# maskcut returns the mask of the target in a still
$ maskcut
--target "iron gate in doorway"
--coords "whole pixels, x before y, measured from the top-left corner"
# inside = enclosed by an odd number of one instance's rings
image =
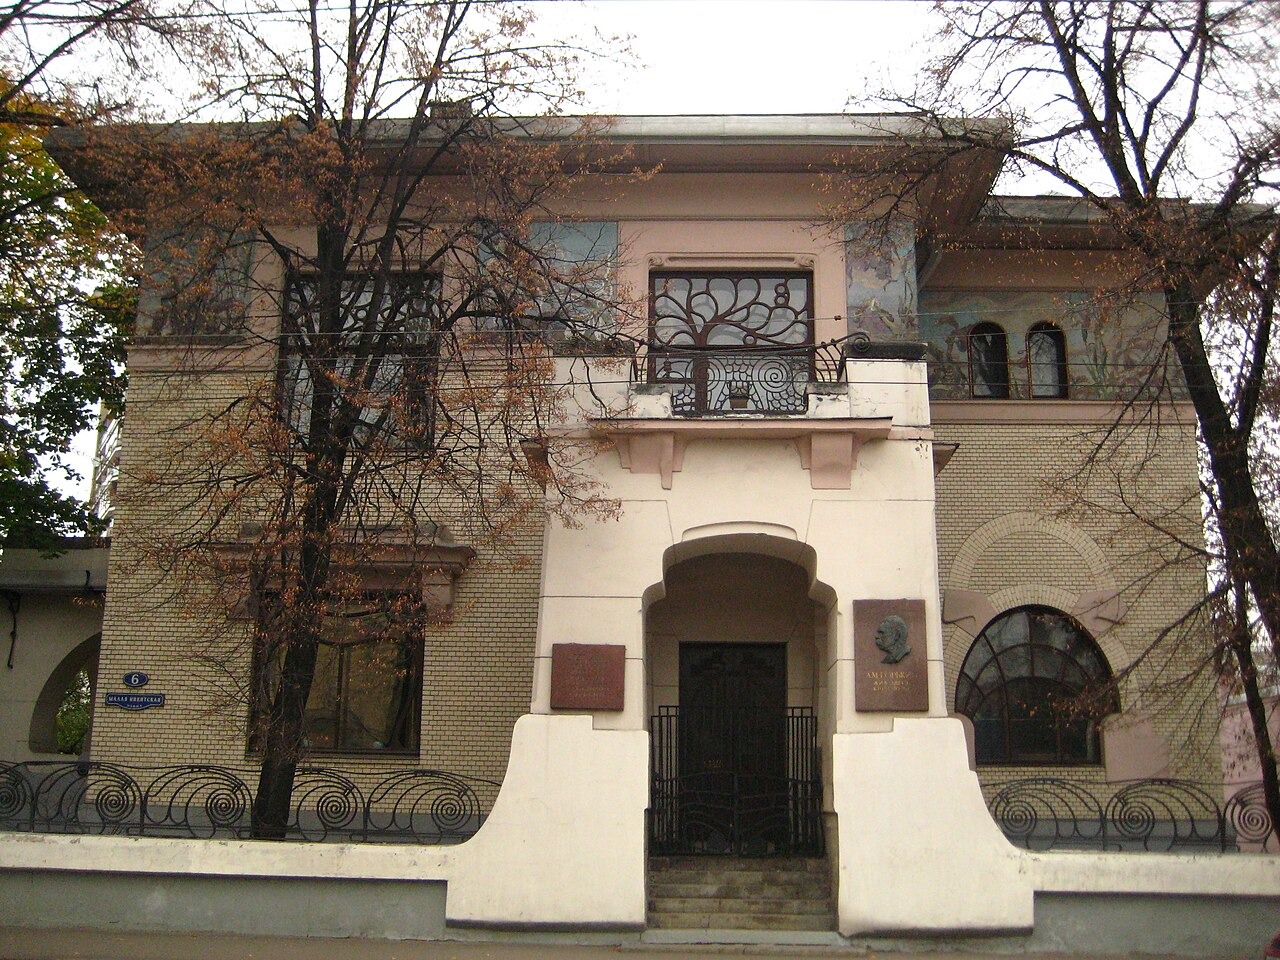
[[[651,762],[650,851],[651,855],[823,856],[822,795],[816,717],[811,707],[766,708],[728,704],[716,708],[664,706],[651,719]],[[713,757],[705,747],[708,743],[717,748]]]

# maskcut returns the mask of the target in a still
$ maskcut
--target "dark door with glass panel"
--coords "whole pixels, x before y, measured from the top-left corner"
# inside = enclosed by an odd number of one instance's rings
[[[680,713],[678,755],[680,810],[686,842],[696,852],[762,855],[779,852],[785,847],[788,829],[787,737],[785,646],[780,644],[690,644],[680,646]]]

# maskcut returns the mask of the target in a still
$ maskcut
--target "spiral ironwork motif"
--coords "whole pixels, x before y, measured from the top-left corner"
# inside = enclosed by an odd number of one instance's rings
[[[1264,788],[1261,783],[1256,783],[1237,791],[1228,802],[1224,811],[1225,818],[1234,832],[1237,843],[1259,844],[1265,846],[1273,836],[1275,827],[1266,804]]]
[[[220,784],[212,789],[206,797],[204,804],[205,813],[213,827],[228,827],[239,823],[243,820],[246,809],[245,797],[230,785]]]
[[[999,797],[992,803],[991,810],[992,815],[1006,837],[1012,840],[1016,839],[1029,840],[1034,834],[1039,824],[1040,818],[1032,801],[1026,797],[1012,796],[1014,797]]]
[[[474,793],[463,784],[453,784],[442,789],[431,802],[430,815],[434,826],[441,831],[455,833],[470,823],[479,813],[478,803]]]
[[[364,806],[364,796],[353,781],[335,771],[316,767],[308,767],[299,770],[295,785],[294,808],[294,826],[301,836],[311,839],[324,838],[333,832],[352,829]],[[319,826],[318,836],[311,826],[312,821]]]
[[[233,772],[225,768],[208,765],[184,765],[166,769],[151,781],[146,792],[148,826],[158,833],[208,837],[227,832],[238,835],[242,830],[251,801],[251,794],[245,782]]]
[[[21,767],[13,765],[5,768],[0,776],[0,821],[19,820],[32,804],[32,789],[23,774]]]
[[[1223,818],[1220,808],[1212,796],[1194,784],[1188,782],[1161,778],[1154,778],[1129,784],[1118,791],[1107,805],[1106,814],[1107,823],[1115,830],[1118,837],[1133,841],[1141,841],[1145,849],[1155,843],[1159,849],[1170,849],[1181,844],[1196,843],[1225,842]]]
[[[794,385],[798,371],[796,365],[783,358],[777,357],[769,357],[753,362],[755,379],[767,390],[777,392]]]
[[[49,776],[42,785],[41,791],[60,812],[76,810],[85,796],[92,797],[92,807],[99,829],[120,828],[129,824],[136,818],[143,794],[134,778],[122,768],[107,764],[96,763],[70,765]],[[85,827],[91,826],[87,821],[81,821]]]
[[[1139,795],[1123,795],[1113,799],[1108,808],[1108,823],[1126,838],[1149,840],[1158,818],[1150,798]]]
[[[844,341],[844,349],[846,354],[851,355],[864,355],[869,352],[872,342],[871,337],[864,331],[856,331],[848,336]]]
[[[1058,778],[1041,777],[1016,780],[1005,785],[990,799],[989,808],[993,818],[1009,840],[1031,849],[1049,849],[1061,845],[1078,846],[1096,844],[1104,838],[1102,811],[1097,799],[1077,784]]]

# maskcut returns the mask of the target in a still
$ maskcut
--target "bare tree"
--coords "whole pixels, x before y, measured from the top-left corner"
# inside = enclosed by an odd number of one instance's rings
[[[528,13],[505,4],[363,0],[337,11],[314,1],[256,16],[226,16],[223,33],[236,44],[209,85],[221,110],[238,109],[241,123],[78,132],[62,136],[65,160],[146,233],[150,264],[143,288],[139,345],[173,348],[173,380],[196,384],[204,407],[174,431],[183,449],[134,486],[136,494],[164,496],[172,514],[151,556],[170,571],[185,562],[218,592],[245,590],[255,618],[253,676],[247,684],[251,747],[262,759],[254,811],[255,835],[280,838],[286,830],[295,771],[318,727],[308,720],[308,699],[326,658],[365,656],[394,688],[414,670],[412,646],[385,641],[420,632],[445,613],[423,578],[465,566],[477,546],[500,551],[510,531],[556,510],[565,516],[613,508],[574,466],[578,441],[547,436],[563,396],[553,352],[606,349],[621,303],[609,279],[617,244],[588,225],[560,222],[554,206],[582,176],[610,162],[594,121],[553,119],[573,95],[573,48],[528,41]],[[416,706],[389,692],[395,707],[370,741],[406,749],[416,746]],[[250,370],[231,387],[222,373]]]
[[[1274,409],[1275,378],[1273,330],[1280,263],[1280,231],[1272,208],[1280,162],[1280,97],[1276,88],[1278,7],[1273,2],[1031,1],[943,4],[937,55],[913,91],[888,94],[890,102],[913,111],[940,138],[934,167],[962,155],[995,154],[1007,158],[1004,176],[1080,197],[1098,220],[1145,264],[1133,287],[1159,290],[1167,320],[1167,342],[1196,415],[1206,463],[1212,518],[1220,542],[1227,629],[1225,639],[1249,702],[1272,822],[1280,822],[1280,789],[1259,686],[1252,633],[1239,619],[1252,610],[1273,654],[1280,649],[1280,556],[1276,543],[1276,518],[1267,508],[1274,471],[1261,434]],[[903,171],[887,156],[883,167],[846,179],[839,215],[845,219],[876,218],[908,201],[933,170]],[[886,192],[887,173],[908,181],[908,189]],[[953,239],[938,232],[925,241],[943,248]],[[1143,387],[1163,382],[1156,367]]]

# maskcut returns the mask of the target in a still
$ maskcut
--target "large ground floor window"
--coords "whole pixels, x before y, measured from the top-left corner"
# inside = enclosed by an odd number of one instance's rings
[[[1093,638],[1070,616],[1046,607],[1023,607],[1006,612],[989,623],[969,649],[957,682],[955,708],[974,722],[976,762],[988,764],[1079,764],[1102,763],[1097,721],[1119,708],[1110,668]]]
[[[418,602],[403,595],[372,594],[357,601],[336,603],[316,616],[319,638],[314,676],[308,693],[304,718],[304,749],[319,751],[370,752],[414,752],[418,751],[422,687],[423,631]],[[281,669],[289,642],[277,602],[270,598],[263,601],[256,647],[254,729],[259,735],[271,703],[280,688]]]

